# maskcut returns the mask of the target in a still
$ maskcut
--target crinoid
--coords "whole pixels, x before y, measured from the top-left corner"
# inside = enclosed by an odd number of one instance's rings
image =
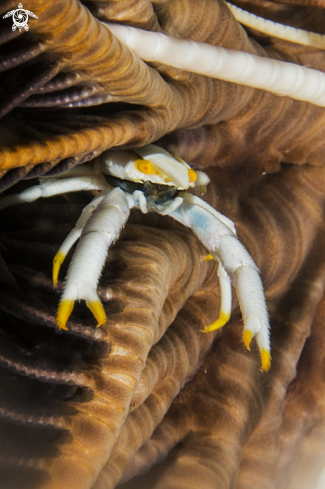
[[[152,142],[188,163],[197,175],[204,172],[211,180],[203,200],[235,223],[238,237],[259,267],[270,317],[271,367],[266,373],[260,369],[260,355],[254,341],[249,352],[243,343],[243,320],[234,288],[231,321],[221,329],[205,334],[201,331],[215,321],[222,294],[214,261],[204,259],[208,251],[191,231],[165,214],[143,213],[149,194],[139,204],[109,251],[96,289],[105,314],[105,323],[99,329],[84,302],[76,303],[69,319],[67,331],[58,331],[56,313],[74,248],[67,255],[52,287],[52,261],[86,205],[99,198],[98,189],[42,199],[1,210],[0,341],[0,471],[1,489],[106,489],[237,488],[314,489],[324,465],[325,425],[323,374],[325,366],[324,301],[325,260],[324,256],[325,154],[324,131],[325,109],[312,103],[279,96],[259,89],[198,74],[158,58],[145,62],[122,41],[103,22],[139,28],[175,38],[205,43],[318,70],[319,81],[325,68],[322,46],[307,46],[262,30],[263,19],[251,24],[220,0],[120,1],[32,0],[25,6],[36,15],[26,32],[12,31],[11,18],[1,19],[0,50],[0,143],[1,199],[12,199],[13,194],[25,195],[41,181],[57,181],[64,175],[94,170],[106,150],[138,151]],[[236,0],[237,7],[273,22],[323,35],[325,13],[321,2]],[[155,189],[155,205],[181,197],[188,187],[177,184],[177,196]],[[1,7],[1,17],[18,6],[11,0]],[[144,178],[131,189],[142,193]],[[130,191],[130,182],[122,190]]]

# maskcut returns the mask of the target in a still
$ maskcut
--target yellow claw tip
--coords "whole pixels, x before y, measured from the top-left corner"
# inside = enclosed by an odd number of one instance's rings
[[[197,180],[197,176],[196,172],[192,169],[188,169],[189,184],[190,183],[192,183],[196,181]]]
[[[267,349],[263,348],[261,351],[261,358],[262,368],[264,371],[268,371],[270,369],[271,363],[271,358],[270,353]]]
[[[59,329],[67,330],[69,329],[65,326],[72,312],[74,305],[74,301],[69,299],[65,299],[60,303],[57,314],[57,324]]]
[[[203,261],[207,261],[214,260],[214,258],[212,254],[209,254],[202,257]]]
[[[222,327],[229,321],[230,315],[229,313],[226,313],[222,311],[220,311],[220,314],[218,319],[210,325],[204,328],[203,332],[207,333],[210,332],[214,331],[221,328]]]
[[[253,332],[247,329],[244,332],[243,340],[246,347],[250,352],[250,344],[253,337]]]
[[[59,272],[61,265],[62,264],[64,260],[66,255],[63,253],[59,251],[60,252],[57,252],[53,260],[53,268],[52,275],[53,285],[55,286],[57,285]]]
[[[87,301],[87,305],[95,317],[98,322],[97,327],[101,326],[107,322],[107,317],[104,309],[102,304],[99,300],[97,301]]]

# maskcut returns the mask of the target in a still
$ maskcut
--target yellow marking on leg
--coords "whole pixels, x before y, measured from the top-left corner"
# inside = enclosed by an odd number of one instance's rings
[[[66,299],[61,301],[58,309],[57,316],[57,324],[60,330],[61,329],[67,330],[69,329],[65,326],[72,312],[74,305],[74,300]]]
[[[206,332],[211,332],[215,330],[219,329],[222,327],[229,321],[230,315],[229,313],[226,313],[222,311],[220,311],[220,314],[218,319],[210,325],[204,328],[203,332],[208,333]]]
[[[203,262],[204,261],[207,261],[214,260],[214,258],[212,254],[209,254],[202,257]]]
[[[101,326],[107,322],[107,317],[104,309],[102,304],[99,300],[97,301],[87,301],[87,305],[95,317],[98,322],[97,327]]]
[[[246,347],[250,352],[250,344],[253,337],[253,332],[248,329],[244,331],[243,340]]]
[[[55,286],[57,285],[59,272],[61,265],[62,264],[64,260],[66,255],[63,253],[59,251],[58,251],[55,256],[53,260],[53,269],[52,273],[53,285]]]
[[[271,358],[270,353],[267,349],[263,348],[262,347],[261,354],[261,358],[262,368],[264,371],[268,371],[270,368],[271,362]]]

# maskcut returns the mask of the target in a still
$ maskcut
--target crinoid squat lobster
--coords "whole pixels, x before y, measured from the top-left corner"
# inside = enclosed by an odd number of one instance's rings
[[[76,300],[85,300],[101,327],[107,320],[105,311],[97,293],[97,287],[109,248],[118,237],[130,214],[130,209],[137,208],[144,213],[151,211],[170,216],[192,230],[199,240],[209,251],[208,258],[217,260],[221,294],[221,305],[219,317],[215,322],[205,328],[205,332],[213,331],[223,326],[229,319],[231,312],[231,281],[236,288],[244,323],[244,342],[248,349],[252,338],[255,336],[261,353],[262,369],[269,370],[270,364],[269,322],[263,287],[258,269],[250,255],[237,238],[234,223],[198,197],[187,192],[190,188],[205,189],[210,180],[205,173],[191,169],[183,160],[174,157],[166,151],[154,145],[129,150],[108,150],[98,157],[92,163],[73,168],[55,178],[42,178],[39,185],[31,187],[21,193],[4,197],[0,202],[0,209],[19,203],[31,202],[43,197],[84,190],[97,190],[102,191],[84,209],[75,226],[64,241],[54,258],[53,267],[53,282],[56,287],[60,267],[72,246],[79,239],[68,273],[57,315],[57,324],[60,329],[67,329],[66,324],[71,314]]]

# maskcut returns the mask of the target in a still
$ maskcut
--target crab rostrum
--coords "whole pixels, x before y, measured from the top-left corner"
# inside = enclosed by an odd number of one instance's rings
[[[162,215],[168,215],[185,226],[189,227],[209,252],[205,258],[217,260],[221,294],[221,306],[218,319],[205,327],[204,332],[209,332],[224,326],[231,316],[231,281],[236,288],[244,323],[244,342],[248,349],[255,336],[261,353],[262,368],[267,371],[270,366],[269,320],[262,283],[257,266],[237,237],[234,223],[200,198],[186,191],[194,188],[203,192],[210,180],[205,173],[191,169],[187,163],[155,145],[148,145],[130,150],[106,150],[90,164],[79,165],[54,178],[41,178],[39,185],[31,187],[18,194],[7,196],[0,200],[0,209],[16,204],[34,201],[41,197],[48,197],[75,191],[94,190],[101,191],[83,210],[80,217],[54,257],[53,268],[53,284],[57,285],[60,267],[72,246],[79,240],[70,265],[57,315],[57,324],[60,329],[65,329],[76,300],[85,300],[100,326],[107,322],[106,313],[96,291],[109,248],[115,242],[127,221],[132,208],[139,208],[143,214],[152,211]]]

